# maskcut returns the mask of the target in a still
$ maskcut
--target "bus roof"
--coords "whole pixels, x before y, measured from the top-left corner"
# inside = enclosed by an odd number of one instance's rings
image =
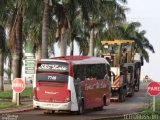
[[[99,57],[95,57],[83,56],[63,56],[61,57],[55,57],[46,59],[42,59],[39,61],[58,61],[56,60],[64,61],[68,61],[72,63],[73,64],[93,64],[104,63],[109,64],[107,60],[103,58]]]

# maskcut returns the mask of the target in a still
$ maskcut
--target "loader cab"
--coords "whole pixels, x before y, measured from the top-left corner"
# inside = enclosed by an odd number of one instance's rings
[[[133,62],[134,50],[134,44],[131,40],[131,42],[125,42],[121,44],[121,51],[122,57],[121,58],[122,60],[125,55],[125,62],[123,63],[132,63]]]
[[[117,66],[118,66],[119,57],[119,53],[120,47],[118,44],[105,44],[103,47],[103,54],[105,59],[109,61],[109,62],[112,67]]]
[[[133,51],[134,45],[134,41],[130,40],[109,40],[105,41],[101,41],[101,42],[103,46],[102,54],[103,56],[104,57],[109,61],[112,67],[120,67],[121,64],[127,63],[131,63],[133,58]]]

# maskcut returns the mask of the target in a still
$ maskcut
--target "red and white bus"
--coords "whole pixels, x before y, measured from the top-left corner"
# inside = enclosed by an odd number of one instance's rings
[[[61,111],[65,110],[70,111],[75,111],[80,114],[84,112],[84,110],[88,109],[99,108],[103,109],[104,104],[105,105],[109,105],[110,103],[110,92],[111,88],[110,83],[110,77],[108,77],[108,76],[110,72],[110,66],[108,62],[103,58],[98,57],[78,56],[67,56],[63,57],[58,57],[38,60],[36,65],[35,76],[33,84],[34,89],[33,106],[35,108],[43,109],[47,110],[51,110],[52,112],[57,111]]]

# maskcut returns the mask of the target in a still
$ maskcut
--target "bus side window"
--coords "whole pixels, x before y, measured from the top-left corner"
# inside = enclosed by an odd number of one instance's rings
[[[96,68],[97,66],[93,64],[93,65],[90,66],[90,78],[93,80],[97,79],[97,69]]]
[[[97,73],[96,64],[88,64],[90,65],[86,65],[86,70],[85,68],[86,72],[85,71],[86,76],[85,80],[96,80],[97,78]]]
[[[82,64],[82,66],[78,65],[76,65],[73,67],[74,71],[74,78],[76,79],[79,78],[82,82],[84,80],[85,76],[85,68]]]
[[[96,70],[97,68],[96,72],[97,70],[96,74],[97,72],[97,79],[100,80],[104,79],[105,76],[107,71],[106,72],[106,68],[105,64],[97,64]]]
[[[86,65],[85,68],[86,66],[85,73],[86,73],[85,76],[85,80],[90,80],[90,65]]]

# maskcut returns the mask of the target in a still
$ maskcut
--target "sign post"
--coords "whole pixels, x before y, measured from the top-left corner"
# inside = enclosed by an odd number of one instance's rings
[[[148,88],[147,91],[150,96],[153,96],[153,112],[155,112],[155,96],[157,96],[160,92],[160,84],[157,82],[151,82],[148,84]]]
[[[153,112],[155,112],[155,96],[153,96]]]
[[[24,81],[20,78],[15,78],[17,79],[14,79],[12,83],[12,88],[14,92],[15,90],[16,94],[17,100],[16,98],[17,102],[17,106],[21,105],[20,104],[20,93],[25,89],[25,85]]]

